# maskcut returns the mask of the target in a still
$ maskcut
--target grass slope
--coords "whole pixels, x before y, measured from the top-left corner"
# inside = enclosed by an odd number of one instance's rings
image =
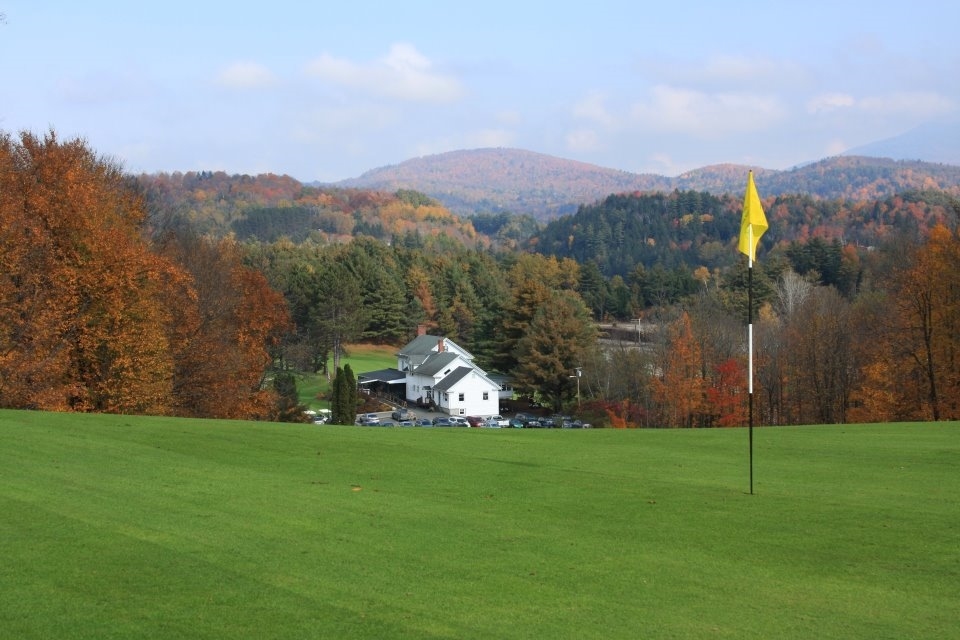
[[[341,362],[341,367],[349,364],[355,376],[359,374],[397,366],[397,357],[398,347],[366,344],[348,345],[346,355]],[[317,394],[321,392],[328,393],[330,385],[324,374],[300,374],[297,379],[298,395],[301,403],[308,408],[313,409],[329,408],[329,401],[317,399]],[[332,358],[329,364],[332,370]]]
[[[0,411],[0,629],[10,638],[651,638],[941,638],[960,636],[960,545],[960,425],[955,423],[761,429],[755,433],[756,496],[747,495],[746,434],[741,430],[691,431],[388,429]]]

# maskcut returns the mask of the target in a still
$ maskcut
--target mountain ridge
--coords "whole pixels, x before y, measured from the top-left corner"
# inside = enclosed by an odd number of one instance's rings
[[[638,174],[516,148],[482,148],[453,151],[420,157],[370,170],[358,177],[341,181],[328,186],[393,191],[409,189],[425,193],[459,215],[504,212],[529,215],[540,220],[549,220],[575,212],[580,205],[589,204],[615,193],[686,190],[703,191],[716,195],[742,193],[747,172],[752,169],[763,197],[802,193],[813,197],[861,200],[885,197],[909,190],[936,189],[960,196],[960,166],[914,160],[897,160],[879,157],[839,155],[784,170],[776,170],[729,163],[710,165],[683,173],[673,178],[655,174]]]

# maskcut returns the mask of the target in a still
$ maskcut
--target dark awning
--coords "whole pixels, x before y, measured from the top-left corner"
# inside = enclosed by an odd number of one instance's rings
[[[358,375],[358,384],[363,385],[378,382],[386,384],[406,384],[406,373],[395,369],[383,369],[381,370],[363,373]]]

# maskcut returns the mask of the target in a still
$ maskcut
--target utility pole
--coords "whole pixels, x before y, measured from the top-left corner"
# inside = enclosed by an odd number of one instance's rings
[[[582,367],[576,367],[575,369],[576,375],[567,377],[576,378],[577,384],[577,406],[579,411],[581,407],[580,394],[580,379],[582,375]]]

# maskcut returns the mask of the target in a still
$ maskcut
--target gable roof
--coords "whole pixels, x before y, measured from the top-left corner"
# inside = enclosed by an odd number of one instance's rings
[[[445,351],[438,353],[433,353],[428,356],[421,365],[414,368],[412,372],[415,375],[434,376],[445,368],[449,366],[460,358],[458,353]]]
[[[399,351],[398,355],[402,357],[413,359],[419,356],[424,357],[437,352],[438,344],[442,341],[445,346],[444,353],[449,349],[462,353],[466,359],[473,359],[473,355],[459,345],[448,338],[442,336],[430,335],[419,335]]]
[[[475,370],[473,368],[463,366],[456,369],[434,386],[434,390],[439,391],[448,391],[456,385],[456,383],[460,381]]]

